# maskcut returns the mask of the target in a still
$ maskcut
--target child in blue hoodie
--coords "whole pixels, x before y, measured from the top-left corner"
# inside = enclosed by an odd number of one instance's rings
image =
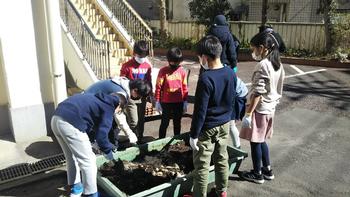
[[[90,132],[94,129],[96,132],[94,137],[99,145],[101,151],[104,152],[107,160],[112,161],[113,157],[112,145],[109,141],[108,134],[112,126],[113,118],[113,114],[121,110],[119,106],[119,99],[117,96],[100,93],[95,95],[91,94],[78,94],[68,98],[59,104],[51,120],[51,127],[62,149],[66,159],[67,167],[67,179],[71,192],[70,196],[79,196],[83,195],[93,197],[98,196],[96,179],[97,171],[95,154],[93,153],[88,134]]]

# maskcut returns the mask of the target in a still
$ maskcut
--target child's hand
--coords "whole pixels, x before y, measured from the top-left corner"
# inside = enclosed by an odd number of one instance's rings
[[[183,106],[183,113],[184,115],[187,111],[188,102],[186,101],[184,101]]]
[[[157,111],[161,114],[162,113],[162,109],[161,105],[159,101],[157,101],[155,107]]]
[[[242,128],[249,128],[251,129],[252,127],[252,123],[251,125],[252,119],[251,114],[246,114],[242,120]]]

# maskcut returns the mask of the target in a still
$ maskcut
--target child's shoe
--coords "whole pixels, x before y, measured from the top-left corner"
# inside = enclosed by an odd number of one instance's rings
[[[275,178],[273,173],[271,168],[271,170],[266,169],[268,168],[262,167],[261,171],[262,169],[262,174],[264,178],[264,179],[269,180],[273,180]]]
[[[73,184],[71,187],[70,192],[70,197],[81,197],[83,192],[83,185],[80,183],[75,183],[77,184]]]
[[[262,174],[255,173],[252,169],[250,172],[245,172],[240,175],[241,177],[242,178],[246,180],[254,182],[260,184],[264,183],[264,179]]]
[[[84,193],[83,197],[99,197],[100,196],[98,192],[95,193],[86,195]]]

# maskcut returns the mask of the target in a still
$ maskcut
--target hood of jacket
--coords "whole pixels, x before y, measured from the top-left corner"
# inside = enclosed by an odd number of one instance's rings
[[[123,88],[125,92],[117,92],[124,96],[126,100],[129,100],[130,98],[130,91],[129,84],[130,80],[128,78],[124,77],[113,77],[115,78],[111,79],[113,82],[119,85]]]
[[[217,37],[220,41],[221,42],[225,42],[229,40],[231,35],[231,33],[228,26],[224,25],[213,25],[210,30],[209,33]]]
[[[114,110],[119,104],[119,100],[118,96],[115,96],[107,94],[102,93],[98,93],[94,95],[101,101],[101,102],[106,103],[106,104],[114,107]]]

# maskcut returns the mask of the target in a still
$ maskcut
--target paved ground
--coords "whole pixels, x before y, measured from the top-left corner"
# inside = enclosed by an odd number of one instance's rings
[[[350,69],[334,69],[304,66],[296,66],[285,65],[286,74],[288,77],[285,82],[283,99],[276,113],[275,133],[272,139],[268,142],[270,146],[272,165],[276,179],[260,185],[243,181],[234,175],[230,177],[228,192],[229,196],[333,196],[350,196],[350,169],[349,165],[350,139]],[[63,187],[65,183],[65,176],[61,174],[47,179],[5,191],[0,191],[0,196],[58,196],[63,194]],[[191,61],[186,61],[186,66],[192,70],[189,82],[190,95],[194,96],[195,87],[198,74],[199,65]],[[250,83],[250,71],[254,68],[255,62],[244,62],[239,64],[239,70],[238,74],[245,82]],[[157,137],[160,120],[155,120],[145,124],[146,135]],[[189,131],[191,118],[183,118],[182,132]],[[243,163],[240,170],[250,170],[252,166],[250,156]],[[249,143],[242,140],[242,148],[250,153]],[[154,62],[158,66],[164,64],[161,58]],[[172,135],[172,126],[169,126],[167,135]],[[194,108],[191,104],[189,112]]]

